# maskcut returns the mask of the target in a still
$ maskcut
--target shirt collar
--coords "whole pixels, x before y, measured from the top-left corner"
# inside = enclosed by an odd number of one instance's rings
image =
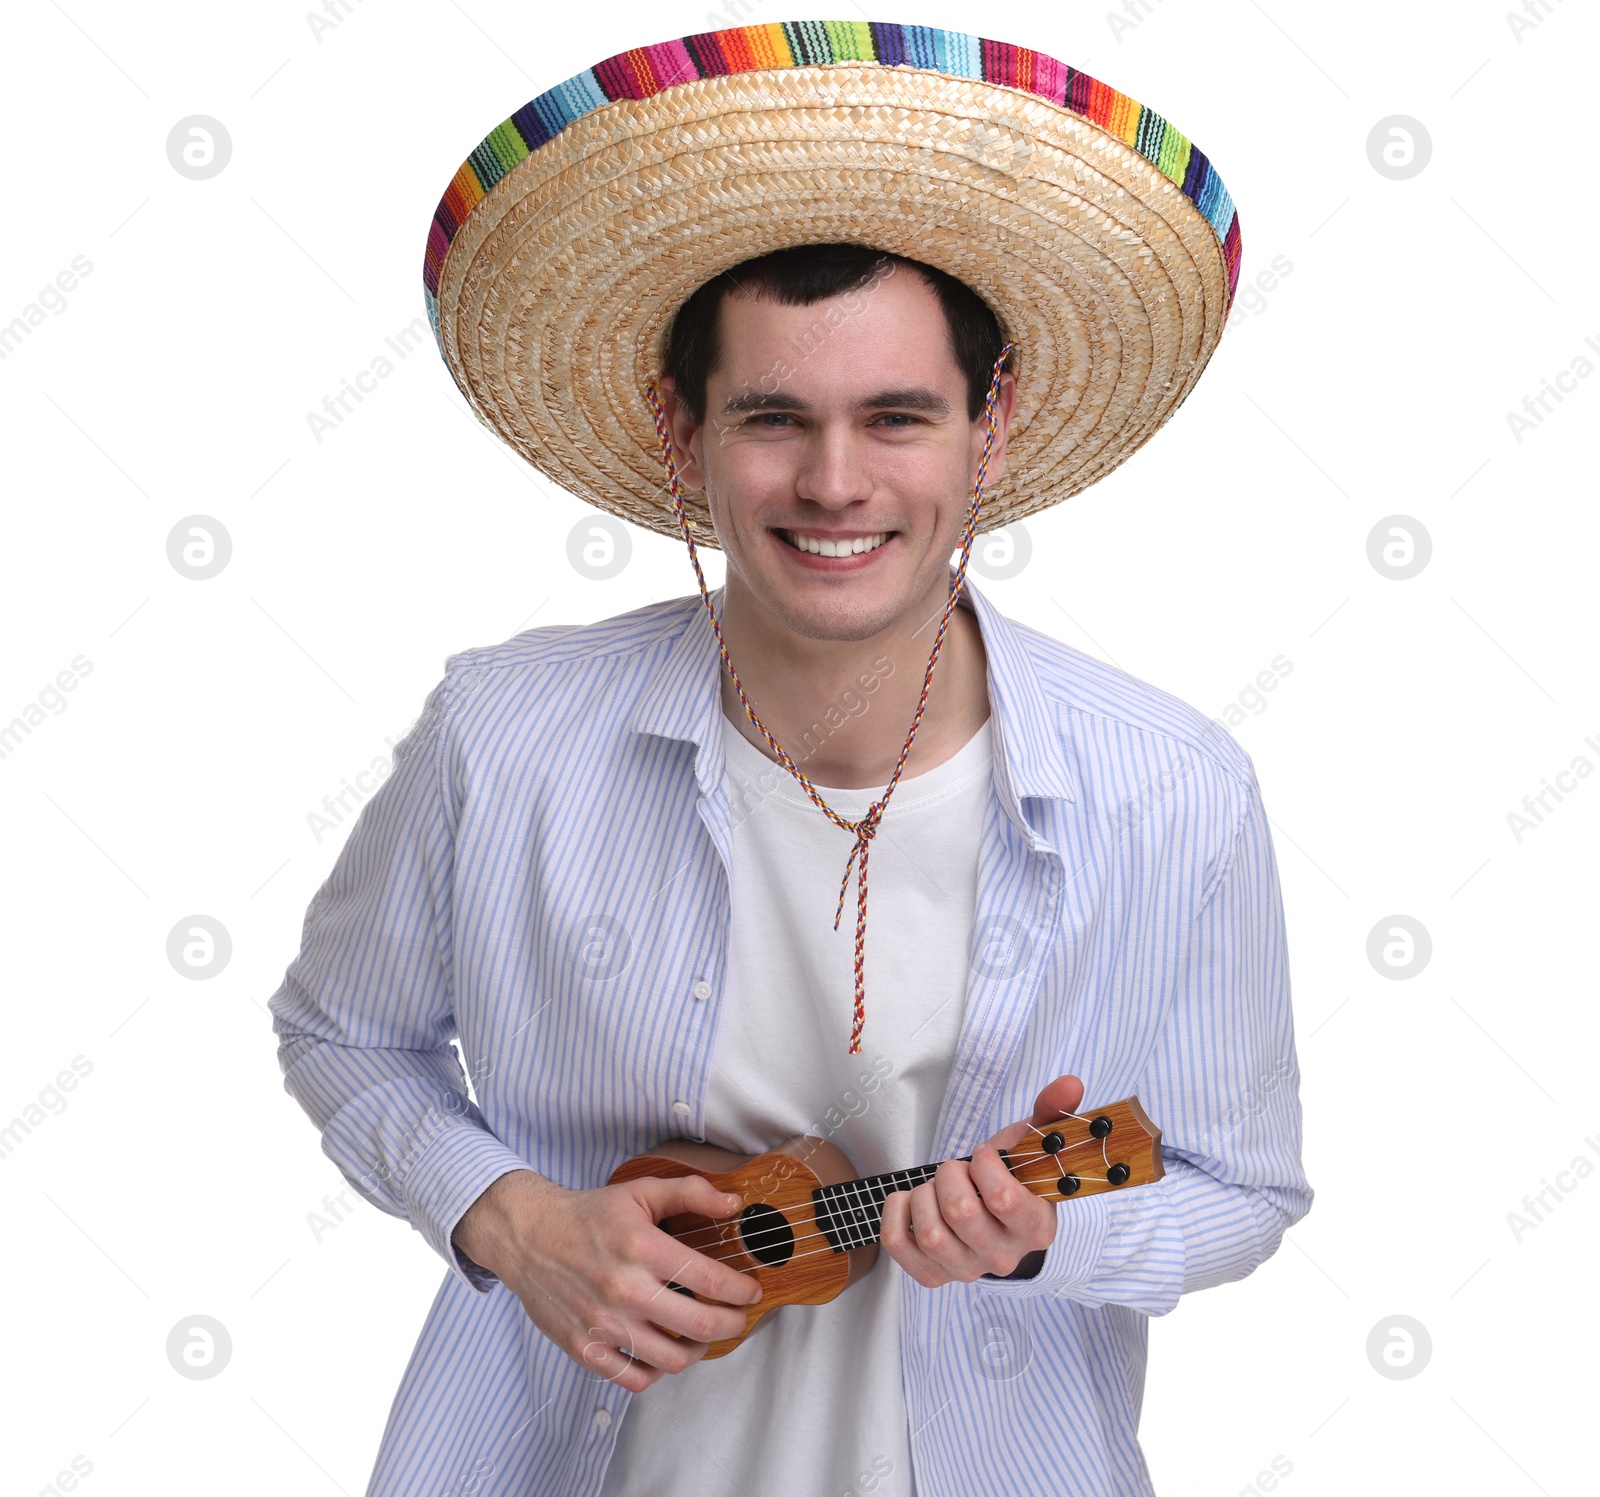
[[[1044,694],[1026,645],[1017,628],[976,589],[969,574],[963,590],[963,602],[970,604],[979,625],[987,659],[987,680],[994,740],[995,786],[1005,813],[1027,840],[1038,846],[1039,838],[1023,812],[1022,801],[1029,798],[1077,800],[1077,786],[1065,753],[1060,708]],[[716,796],[724,770],[720,694],[721,655],[703,600],[696,594],[681,601],[688,618],[644,689],[632,725],[635,732],[693,743],[696,747],[695,774],[703,795]],[[720,608],[724,589],[712,590],[713,603]]]

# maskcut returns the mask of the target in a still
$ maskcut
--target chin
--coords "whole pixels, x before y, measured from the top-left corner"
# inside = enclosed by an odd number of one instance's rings
[[[784,595],[774,596],[769,594],[766,601],[773,614],[792,632],[806,639],[830,642],[858,642],[868,640],[880,634],[897,620],[900,610],[888,601],[858,597],[812,598],[802,599]]]

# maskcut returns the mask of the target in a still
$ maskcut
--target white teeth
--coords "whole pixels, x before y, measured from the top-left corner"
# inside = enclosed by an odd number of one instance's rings
[[[816,538],[791,531],[783,531],[787,540],[797,548],[815,554],[826,556],[844,556],[874,550],[888,539],[888,532],[866,537],[858,537],[837,541]]]

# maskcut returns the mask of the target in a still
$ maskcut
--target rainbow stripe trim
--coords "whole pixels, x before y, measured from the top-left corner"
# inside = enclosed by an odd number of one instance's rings
[[[683,82],[744,71],[823,64],[852,60],[924,68],[1028,91],[1086,118],[1128,144],[1181,188],[1211,225],[1221,245],[1227,270],[1229,306],[1237,283],[1241,251],[1240,224],[1232,199],[1208,158],[1159,114],[1087,75],[1040,52],[961,33],[888,23],[807,21],[762,24],[700,34],[615,55],[536,97],[489,133],[458,170],[436,209],[425,252],[424,281],[429,320],[438,335],[436,303],[440,269],[461,222],[510,168],[577,119],[617,99],[648,97]]]

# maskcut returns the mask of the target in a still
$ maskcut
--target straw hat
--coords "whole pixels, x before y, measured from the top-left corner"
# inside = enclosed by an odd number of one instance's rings
[[[677,308],[702,282],[742,261],[788,245],[840,241],[858,242],[934,265],[965,282],[994,309],[1014,350],[1018,389],[1005,477],[985,496],[981,530],[991,530],[1063,500],[1113,471],[1157,431],[1187,396],[1219,342],[1238,275],[1241,234],[1231,199],[1208,159],[1160,115],[1071,67],[1031,50],[931,28],[860,22],[797,22],[732,28],[623,52],[539,96],[492,130],[453,177],[430,226],[424,273],[429,317],[446,364],[477,416],[552,481],[596,507],[666,534],[679,535],[644,387],[661,369],[663,337]],[[684,495],[702,543],[716,544],[701,494]]]

